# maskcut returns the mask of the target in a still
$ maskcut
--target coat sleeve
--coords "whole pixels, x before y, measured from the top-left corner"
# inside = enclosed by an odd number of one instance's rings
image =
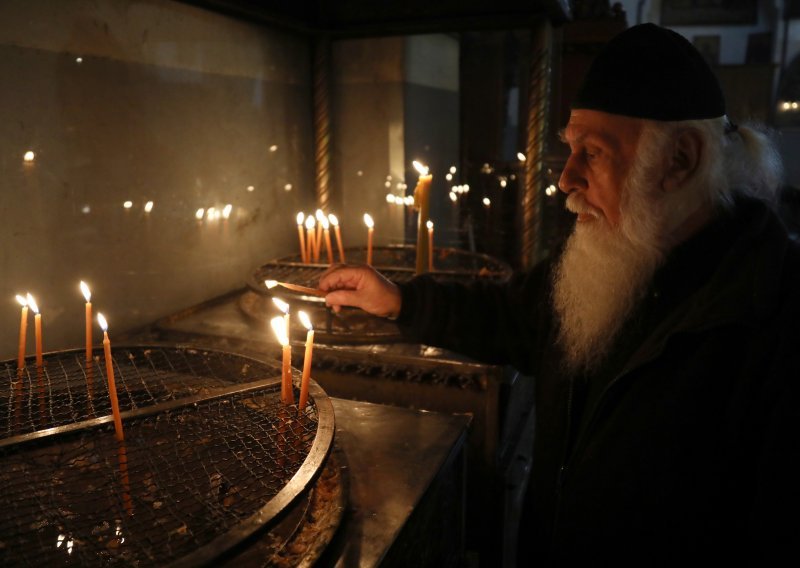
[[[487,363],[511,365],[524,373],[532,373],[543,338],[549,334],[550,311],[548,296],[549,263],[542,263],[531,272],[516,275],[505,283],[478,281],[469,284],[436,282],[430,275],[420,276],[401,286],[402,307],[398,322],[402,332],[408,339],[458,352]]]

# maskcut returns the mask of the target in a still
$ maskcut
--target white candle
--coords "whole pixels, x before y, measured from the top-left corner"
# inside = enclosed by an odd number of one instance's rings
[[[286,331],[285,319],[281,316],[276,316],[270,320],[271,326],[282,349],[281,397],[281,401],[285,404],[293,404],[293,395],[291,381],[291,349],[288,337]]]

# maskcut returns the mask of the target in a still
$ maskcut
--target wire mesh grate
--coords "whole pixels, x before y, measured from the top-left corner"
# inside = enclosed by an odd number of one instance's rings
[[[307,480],[298,480],[298,472],[308,473],[309,456],[328,453],[318,445],[320,414],[316,400],[302,412],[280,402],[279,367],[231,354],[184,348],[115,348],[115,371],[124,423],[125,443],[116,442],[104,383],[106,375],[95,360],[87,369],[82,351],[46,355],[44,373],[25,372],[18,381],[15,361],[1,364],[7,378],[0,392],[4,436],[0,440],[0,504],[5,511],[0,521],[0,565],[107,564],[163,565],[198,555],[206,547],[210,556],[238,542],[243,525],[268,523],[271,499],[301,490]],[[86,378],[94,372],[94,392],[89,394]]]

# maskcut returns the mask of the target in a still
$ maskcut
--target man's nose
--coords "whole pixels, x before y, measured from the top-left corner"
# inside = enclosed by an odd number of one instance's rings
[[[576,162],[574,156],[570,156],[566,163],[559,179],[558,186],[561,191],[567,194],[581,189],[585,189],[587,185],[586,180]]]

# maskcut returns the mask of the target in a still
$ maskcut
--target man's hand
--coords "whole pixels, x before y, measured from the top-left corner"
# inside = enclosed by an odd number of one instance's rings
[[[401,303],[401,295],[397,286],[381,275],[369,265],[355,265],[335,264],[326,270],[319,279],[319,286],[321,290],[330,292],[325,296],[326,304],[338,312],[342,306],[355,306],[371,314],[382,317],[397,317],[400,311]]]

